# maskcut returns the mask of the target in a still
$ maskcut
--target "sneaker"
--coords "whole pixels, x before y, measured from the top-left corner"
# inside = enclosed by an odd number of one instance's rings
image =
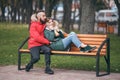
[[[90,52],[96,49],[96,46],[92,47],[91,47],[90,51],[88,52]]]
[[[85,52],[90,52],[95,49],[96,49],[96,46],[92,47],[88,45],[85,47],[80,49],[80,51]]]
[[[46,74],[54,74],[54,70],[53,72],[50,68],[46,68],[45,71]]]
[[[85,52],[85,49],[84,48],[80,48],[81,53],[82,52]]]

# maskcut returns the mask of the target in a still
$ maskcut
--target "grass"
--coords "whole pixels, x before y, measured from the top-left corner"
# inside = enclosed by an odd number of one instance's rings
[[[17,58],[18,60],[17,50],[22,41],[28,36],[28,25],[24,24],[5,23],[0,23],[0,66],[13,65],[17,65]],[[95,65],[96,61],[95,63],[95,58],[79,56],[61,56],[53,55],[51,58],[52,61],[51,66],[53,68],[71,69],[80,70],[95,70]],[[116,72],[120,73],[120,60],[119,62],[120,56],[120,44],[119,46],[120,37],[117,37],[119,36],[113,34],[109,34],[109,36],[111,40],[110,44],[111,46],[110,45],[111,55],[111,72]],[[30,59],[30,55],[23,54],[22,57],[22,65],[26,65],[29,61]],[[44,67],[44,55],[41,55],[41,58],[39,62],[35,64],[35,66],[40,67]],[[101,58],[101,69],[102,71],[106,70],[106,65],[104,59],[105,58]]]

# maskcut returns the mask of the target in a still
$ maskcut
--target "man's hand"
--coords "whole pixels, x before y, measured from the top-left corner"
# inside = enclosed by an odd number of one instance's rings
[[[52,44],[52,42],[49,43]]]

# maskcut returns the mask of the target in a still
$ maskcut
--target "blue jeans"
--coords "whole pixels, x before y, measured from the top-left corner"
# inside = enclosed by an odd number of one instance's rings
[[[64,47],[65,48],[66,48],[72,43],[78,48],[80,48],[82,42],[80,41],[75,32],[71,32],[66,38],[62,39],[62,40]]]

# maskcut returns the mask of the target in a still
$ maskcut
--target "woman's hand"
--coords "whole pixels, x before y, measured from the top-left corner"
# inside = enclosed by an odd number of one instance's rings
[[[54,30],[55,35],[56,37],[60,35],[57,31],[58,30]]]

